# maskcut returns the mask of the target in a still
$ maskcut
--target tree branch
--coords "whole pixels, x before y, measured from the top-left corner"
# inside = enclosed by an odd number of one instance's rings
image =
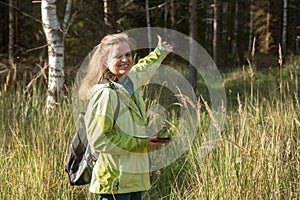
[[[4,5],[5,6],[12,7],[14,10],[19,12],[23,14],[23,15],[28,17],[32,19],[37,22],[42,24],[42,21],[27,13],[12,5],[11,5],[8,3],[1,1],[0,0],[0,4]]]
[[[66,8],[64,18],[62,24],[62,30],[64,34],[66,34],[66,30],[68,30],[67,28],[70,15],[71,11],[72,4],[72,0],[67,0]]]

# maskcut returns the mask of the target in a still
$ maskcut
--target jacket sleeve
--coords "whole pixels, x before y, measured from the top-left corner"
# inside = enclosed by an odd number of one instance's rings
[[[153,51],[145,57],[139,60],[137,64],[133,66],[130,72],[129,73],[130,78],[134,80],[133,81],[137,83],[137,88],[143,86],[154,74],[161,63],[166,57],[167,56],[167,52],[165,48],[161,46],[157,46],[154,51]]]
[[[121,133],[120,131],[116,132],[113,124],[114,114],[117,107],[117,95],[112,89],[104,90],[94,98],[92,102],[89,106],[88,115],[86,115],[87,136],[92,148],[96,151],[100,151],[101,153],[118,154],[125,154],[129,152],[142,153],[147,152],[148,144],[148,140],[141,138],[136,138],[125,133]]]

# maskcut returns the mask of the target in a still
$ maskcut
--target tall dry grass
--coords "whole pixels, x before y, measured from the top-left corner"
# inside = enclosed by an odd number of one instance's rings
[[[300,199],[300,108],[299,99],[300,95],[298,78],[300,74],[300,60],[291,62],[285,66],[280,65],[280,69],[272,69],[268,75],[265,70],[261,72],[251,63],[240,72],[240,82],[236,77],[236,70],[233,74],[234,82],[243,88],[242,94],[237,93],[235,97],[229,99],[226,121],[220,139],[208,156],[202,158],[199,153],[203,136],[207,131],[207,125],[209,121],[209,108],[199,110],[201,118],[200,123],[199,137],[195,139],[192,148],[178,161],[154,176],[159,182],[148,194],[149,199],[226,199]],[[232,77],[229,73],[227,78]],[[226,90],[230,93],[230,88]]]
[[[261,72],[251,65],[247,66],[244,71],[228,73],[225,79],[228,93],[235,90],[230,87],[230,77],[235,77],[234,81],[241,87],[239,95],[231,93],[228,105],[226,120],[220,139],[216,144],[213,150],[204,158],[200,157],[199,151],[203,137],[207,131],[210,118],[208,110],[202,100],[202,106],[199,110],[199,131],[190,149],[174,163],[159,171],[152,173],[153,187],[144,194],[144,199],[263,199],[299,199],[300,189],[300,120],[299,87],[298,78],[300,69],[298,61],[291,61],[289,65],[271,71],[267,75]],[[89,194],[87,187],[70,187],[63,169],[64,161],[70,140],[75,128],[71,111],[71,98],[67,97],[62,105],[56,107],[53,113],[45,114],[45,94],[41,85],[35,82],[31,85],[31,89],[18,87],[11,90],[7,87],[1,87],[0,98],[0,121],[0,199],[92,199],[96,197]],[[236,80],[236,73],[242,75],[240,80]],[[172,119],[169,123],[176,124]]]
[[[82,188],[71,188],[68,183],[63,168],[70,138],[74,131],[73,120],[70,107],[70,100],[68,99],[60,106],[55,107],[54,112],[45,114],[45,95],[40,85],[34,84],[29,93],[25,92],[27,88],[10,91],[7,87],[1,91],[1,97],[0,117],[1,121],[0,132],[0,163],[1,167],[0,174],[0,199],[86,199],[88,193],[86,189]]]

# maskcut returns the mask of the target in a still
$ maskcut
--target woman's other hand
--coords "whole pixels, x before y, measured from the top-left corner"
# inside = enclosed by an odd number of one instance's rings
[[[170,141],[159,141],[159,137],[157,136],[152,136],[150,137],[149,138],[149,142],[148,144],[149,148],[158,148],[160,146],[165,144],[169,142]]]

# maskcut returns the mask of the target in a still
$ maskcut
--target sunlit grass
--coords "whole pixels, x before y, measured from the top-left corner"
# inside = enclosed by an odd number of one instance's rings
[[[294,65],[288,64],[281,71],[278,69],[256,70],[254,66],[247,66],[239,70],[235,70],[225,75],[225,84],[229,100],[226,121],[221,138],[209,155],[204,158],[199,156],[203,135],[207,130],[207,110],[200,110],[201,121],[206,121],[200,125],[199,138],[194,139],[194,144],[189,152],[175,163],[158,174],[152,175],[160,180],[147,195],[156,199],[298,199],[300,195],[300,124],[299,85],[298,80],[299,72],[299,62],[294,61]]]
[[[175,162],[166,168],[152,173],[153,187],[144,194],[145,199],[265,199],[300,199],[300,116],[299,93],[299,61],[295,59],[288,62],[281,72],[277,69],[257,70],[254,66],[246,66],[242,69],[224,74],[225,85],[228,99],[226,121],[219,140],[212,151],[204,158],[200,157],[199,150],[210,121],[209,113],[205,107],[203,101],[199,99],[202,107],[197,111],[200,117],[198,133],[191,148]],[[63,170],[64,162],[70,139],[74,132],[75,128],[71,111],[71,100],[68,96],[62,105],[55,108],[54,113],[45,114],[45,94],[40,85],[34,82],[29,92],[25,93],[25,89],[18,87],[12,90],[7,87],[1,87],[0,100],[0,167],[0,199],[94,199],[94,196],[89,194],[88,187],[71,187]],[[248,70],[253,67],[253,73],[251,78]],[[176,125],[175,117],[169,122]],[[281,83],[282,90],[278,89]]]

